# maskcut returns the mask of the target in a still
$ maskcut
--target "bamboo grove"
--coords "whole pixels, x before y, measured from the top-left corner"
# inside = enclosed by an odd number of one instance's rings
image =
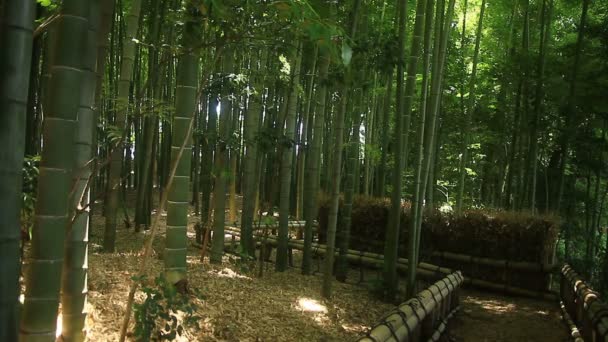
[[[608,243],[605,232],[606,162],[608,116],[608,4],[600,1],[520,0],[351,0],[338,2],[321,0],[62,0],[0,1],[0,272],[0,340],[53,341],[59,304],[63,313],[63,338],[67,341],[84,340],[88,239],[94,207],[102,207],[104,226],[103,251],[116,253],[116,230],[146,231],[154,227],[153,214],[164,207],[167,215],[164,277],[172,284],[187,282],[188,215],[196,216],[196,243],[210,242],[210,262],[222,263],[226,222],[241,222],[240,257],[255,258],[254,227],[263,217],[278,214],[276,272],[288,269],[289,220],[304,220],[302,274],[313,273],[312,245],[320,193],[330,197],[322,295],[331,297],[333,276],[343,282],[347,278],[351,207],[355,195],[391,197],[391,212],[384,244],[383,284],[388,301],[399,294],[397,263],[400,254],[408,256],[407,296],[416,294],[416,267],[420,258],[420,237],[425,215],[435,210],[460,212],[472,207],[560,214],[563,218],[560,251],[607,287]],[[23,159],[39,161],[33,204],[24,204]],[[412,211],[407,246],[399,245],[401,211]],[[19,245],[24,231],[32,240],[22,261]],[[24,301],[20,304],[19,274],[23,273]]]

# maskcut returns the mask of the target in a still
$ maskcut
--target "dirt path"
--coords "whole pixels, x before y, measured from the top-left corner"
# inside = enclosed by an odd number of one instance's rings
[[[458,342],[489,342],[501,341],[508,342],[515,341],[564,342],[570,340],[566,328],[562,323],[558,305],[550,302],[524,298],[507,297],[493,294],[474,291],[466,291],[461,294],[461,310],[450,322],[450,340]]]

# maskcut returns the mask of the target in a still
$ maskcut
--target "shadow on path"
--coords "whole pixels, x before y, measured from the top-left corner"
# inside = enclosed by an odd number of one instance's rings
[[[559,308],[556,303],[534,299],[509,297],[476,291],[467,290],[461,293],[461,309],[455,317],[450,321],[449,340],[457,342],[532,341],[549,342],[553,341],[560,342],[570,341],[566,326],[562,322]]]

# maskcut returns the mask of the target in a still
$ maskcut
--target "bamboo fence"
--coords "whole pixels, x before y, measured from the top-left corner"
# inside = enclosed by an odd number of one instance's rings
[[[357,341],[364,342],[407,341],[411,342],[426,341],[438,341],[445,330],[448,321],[459,308],[459,289],[464,279],[459,270],[438,281],[421,292],[415,297],[405,302],[386,315],[363,337]]]
[[[514,295],[556,301],[558,296],[553,292],[535,291],[508,285],[509,284],[501,284],[470,277],[465,277],[463,281],[464,285],[475,287],[482,289],[503,293],[509,295]],[[380,254],[365,252],[349,249],[346,255],[348,261],[352,264],[369,267],[377,268],[381,268],[384,262],[384,256]],[[452,269],[435,265],[430,263],[420,262],[417,268],[417,273],[422,279],[427,280],[434,281],[453,273]],[[326,246],[318,243],[313,243],[313,252],[317,255],[323,257],[325,253]],[[398,258],[397,267],[399,271],[404,272],[408,270],[408,259],[403,258]],[[233,236],[233,241],[231,246],[236,246],[234,240],[234,236],[240,236],[240,229],[233,227],[226,227],[225,233]],[[304,243],[300,240],[290,240],[289,245],[290,249],[304,250]],[[272,236],[266,236],[266,243],[270,246],[276,246],[277,242],[276,238]]]
[[[505,270],[526,272],[535,273],[551,273],[559,269],[559,265],[555,264],[549,264],[526,262],[518,262],[501,259],[495,259],[448,252],[438,251],[434,251],[431,256],[442,259],[464,263],[486,266]]]
[[[560,306],[562,314],[563,319],[569,328],[570,334],[574,342],[584,342],[584,341],[577,326],[576,325],[572,320],[571,316],[569,315],[565,305],[563,301],[560,301]]]
[[[352,264],[376,268],[381,268],[384,262],[384,256],[377,254],[352,250],[348,250],[346,256],[347,260]],[[424,279],[433,281],[446,275],[451,273],[451,270],[427,263],[419,263],[416,273]],[[312,246],[314,252],[317,256],[324,257],[326,253],[326,246],[314,242]],[[300,240],[289,240],[289,246],[291,249],[304,250],[304,242]],[[398,270],[404,272],[408,270],[408,260],[400,258],[397,266]],[[276,238],[272,236],[262,237],[266,239],[266,244],[275,248],[278,242]],[[240,236],[240,230],[232,227],[227,227],[224,233],[236,236]],[[234,242],[226,245],[229,246],[235,246]],[[336,250],[335,254],[338,255],[340,251]]]
[[[573,333],[572,323],[576,326],[579,332],[579,336],[586,341],[608,341],[608,307],[599,297],[599,293],[595,292],[587,285],[583,279],[570,265],[566,264],[561,271],[560,295],[563,305],[563,309],[569,316],[564,315],[564,319]]]

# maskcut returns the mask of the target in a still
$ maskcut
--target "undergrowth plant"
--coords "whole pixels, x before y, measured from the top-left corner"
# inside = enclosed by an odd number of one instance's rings
[[[199,293],[195,290],[194,296],[187,293],[181,293],[175,285],[169,284],[162,276],[156,278],[152,287],[148,285],[145,276],[134,280],[140,282],[145,298],[143,302],[134,304],[135,324],[134,336],[137,341],[171,341],[182,335],[187,327],[199,328],[198,323],[199,317],[194,314],[199,307],[191,301],[191,297],[200,297]]]
[[[31,230],[33,226],[37,191],[37,183],[39,172],[40,155],[34,156],[26,156],[24,159],[22,173],[23,182],[22,187],[21,225],[23,240],[29,240],[31,236]]]

